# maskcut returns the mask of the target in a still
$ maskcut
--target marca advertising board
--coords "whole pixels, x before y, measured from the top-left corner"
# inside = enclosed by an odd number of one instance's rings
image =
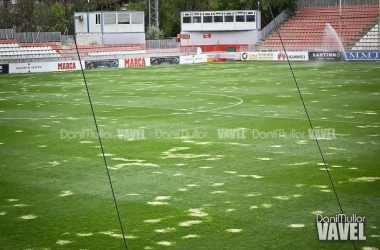
[[[24,73],[47,72],[59,71],[76,70],[81,70],[80,66],[79,61],[66,61],[62,62],[43,62],[21,63],[12,63],[3,67],[4,72],[15,73]],[[87,69],[114,68],[118,68],[141,67],[150,66],[150,58],[130,58],[126,59],[122,59],[100,60],[86,60],[84,63],[84,68]]]
[[[63,62],[42,62],[20,63],[13,63],[9,64],[9,72],[10,74],[15,73],[25,73],[46,72],[59,71],[76,70],[80,70],[80,66],[79,61],[65,61]]]
[[[245,52],[241,53],[241,60],[249,60],[254,61],[258,60],[271,61],[286,61],[286,54],[283,52]],[[290,61],[308,61],[309,57],[308,52],[304,51],[298,52],[290,51],[292,52],[287,52],[288,57]]]
[[[153,57],[155,58],[142,57],[119,59],[95,60],[90,60],[82,61],[82,65],[83,65],[85,69],[118,68],[128,68],[145,67],[153,65],[178,64],[180,63],[194,63],[207,62],[207,55],[201,54],[202,55],[187,56]],[[22,63],[0,64],[0,74],[15,73],[24,73],[47,72],[60,71],[77,70],[81,69],[79,61],[65,61],[61,62],[40,62]]]
[[[150,62],[150,58],[136,57],[137,58],[133,58],[119,59],[119,67],[122,68],[133,68],[142,67],[151,66]]]
[[[347,60],[368,61],[374,60],[376,61],[380,61],[380,51],[353,51],[351,52],[347,52],[346,55]]]
[[[197,55],[181,56],[180,57],[180,64],[189,64],[200,63],[207,62],[207,55],[205,54],[201,54]]]
[[[8,74],[9,72],[9,65],[7,64],[0,64],[0,74]]]
[[[345,59],[345,57],[343,53],[339,52],[309,52],[309,60],[312,61],[344,61]]]

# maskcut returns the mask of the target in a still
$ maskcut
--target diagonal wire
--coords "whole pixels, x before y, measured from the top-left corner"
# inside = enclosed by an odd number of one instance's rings
[[[342,214],[344,214],[344,212],[336,190],[335,186],[328,168],[327,165],[323,152],[318,139],[315,133],[315,130],[308,111],[305,103],[296,77],[294,73],[293,68],[288,57],[287,51],[284,44],[282,37],[275,18],[272,11],[270,4],[270,1],[268,1],[268,7],[275,25],[275,29],[276,29],[280,39],[281,45],[285,53],[288,64],[297,89],[302,103],[304,108],[305,113],[307,117],[316,143],[319,150],[320,155],[323,161],[324,166],[327,173],[337,201],[340,208]],[[357,249],[355,242],[356,241],[352,241],[354,248]]]
[[[74,41],[81,69],[83,79],[88,97],[89,103],[91,108],[92,114],[96,129],[99,142],[101,149],[105,167],[107,174],[111,190],[115,208],[116,210],[119,223],[123,238],[125,249],[128,249],[126,240],[122,224],[121,218],[118,207],[116,197],[115,195],[111,177],[109,171],[107,162],[99,130],[96,117],[91,99],[90,93],[88,87],[85,75],[81,61],[80,54],[78,48],[76,39],[76,35],[74,33]]]
[[[74,41],[81,69],[83,79],[88,97],[89,103],[91,108],[92,114],[96,129],[98,138],[102,153],[102,155],[110,186],[117,215],[120,227],[123,237],[124,244],[126,249],[128,249],[126,240],[122,224],[121,218],[118,207],[117,202],[115,195],[111,177],[110,174],[103,146],[98,126],[97,121],[92,102],[88,86],[83,68],[83,66],[81,62],[80,54],[78,48],[76,39],[76,35],[74,35]]]
[[[80,55],[78,48],[76,39],[76,35],[74,34],[73,36],[77,55],[78,57],[82,75],[88,98],[91,109],[92,115],[96,129],[97,133],[97,135],[101,149],[103,159],[110,187],[112,194],[114,204],[117,215],[120,228],[123,238],[123,242],[126,250],[128,250],[128,247],[125,235],[119,210],[114,190],[112,181],[108,167],[108,166],[103,145],[99,131],[98,125],[95,113],[92,102],[90,93],[85,75]],[[65,7],[68,15],[67,1],[65,0]]]

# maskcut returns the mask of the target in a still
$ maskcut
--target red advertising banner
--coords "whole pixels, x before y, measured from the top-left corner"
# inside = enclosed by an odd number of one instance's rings
[[[190,39],[190,35],[188,34],[181,34],[180,37],[182,39]]]

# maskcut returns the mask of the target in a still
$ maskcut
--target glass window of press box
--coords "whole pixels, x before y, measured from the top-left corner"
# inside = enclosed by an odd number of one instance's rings
[[[225,13],[224,15],[220,13],[204,13],[202,14],[198,13],[194,13],[192,16],[191,13],[184,13],[182,18],[182,22],[185,23],[208,23],[239,22],[254,22],[256,21],[256,17],[254,13],[255,12],[248,12],[248,14],[236,13],[236,16],[232,13]]]
[[[214,16],[214,22],[216,23],[223,22],[223,16],[221,15],[217,15],[219,16]]]
[[[211,16],[203,16],[203,23],[212,23],[213,21],[213,17]]]
[[[234,16],[232,15],[226,15],[228,16],[224,16],[224,22],[234,22]]]
[[[201,23],[202,21],[201,16],[193,16],[193,23]]]

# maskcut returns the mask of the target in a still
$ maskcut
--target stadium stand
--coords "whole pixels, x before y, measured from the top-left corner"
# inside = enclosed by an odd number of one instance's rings
[[[359,40],[352,49],[353,50],[380,50],[380,39],[379,26],[377,23],[369,32],[364,35],[364,37]]]
[[[56,43],[26,43],[20,44],[15,40],[0,40],[0,60],[24,59],[30,59],[53,58],[57,58],[62,56],[54,49],[51,47],[56,47]]]
[[[61,46],[54,42],[46,43],[19,43],[15,40],[0,40],[0,60],[8,60],[31,59],[37,59],[60,58],[76,57],[76,50],[74,45],[70,46]],[[80,45],[78,47],[80,55],[84,57],[90,57],[105,56],[109,55],[111,56],[131,54],[141,54],[146,52],[141,46],[113,45]]]
[[[341,16],[339,6],[317,7],[311,7],[299,8],[293,16],[279,25],[279,29],[284,43],[288,50],[311,50],[318,49],[325,50],[336,46],[336,41],[326,39],[326,28],[329,23],[333,27],[339,36],[343,46],[347,46],[366,28],[374,23],[379,14],[379,5],[355,5],[351,6],[343,6]],[[260,49],[264,49],[277,50],[282,48],[280,39],[276,30],[273,30],[266,39],[260,45]]]
[[[59,58],[64,59],[72,59],[77,58],[77,53],[75,45],[61,46],[60,43],[53,42],[41,43],[19,43],[15,40],[0,40],[0,60],[12,60],[35,59],[48,59],[50,58],[55,59]],[[123,44],[107,45],[79,45],[78,48],[80,56],[84,58],[95,58],[99,57],[104,58],[104,57],[115,58],[133,54],[160,53],[174,53],[179,52],[179,48],[162,46],[153,46],[149,43],[145,44],[139,44],[127,45]]]
[[[109,56],[125,55],[128,54],[146,53],[146,51],[141,49],[143,47],[134,45],[135,46],[121,45],[79,45],[78,50],[81,56],[86,57]],[[63,57],[69,57],[77,53],[75,45],[71,45],[63,49],[58,49],[58,51],[61,55]]]

